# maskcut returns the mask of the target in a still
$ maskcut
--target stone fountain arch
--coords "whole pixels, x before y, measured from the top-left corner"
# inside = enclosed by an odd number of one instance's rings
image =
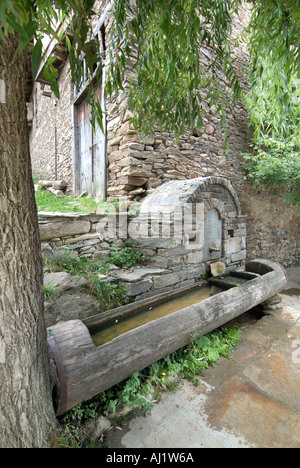
[[[164,211],[166,206],[172,209],[179,206],[198,202],[205,199],[210,203],[215,205],[214,207],[219,211],[221,216],[223,212],[223,205],[225,201],[229,197],[236,212],[236,216],[241,216],[241,206],[237,195],[232,185],[226,179],[219,177],[211,176],[185,180],[181,180],[168,182],[156,188],[152,194],[148,195],[142,203],[140,214],[152,212],[155,210],[159,212]],[[214,194],[223,193],[223,197],[212,196]],[[224,197],[225,192],[228,195]]]
[[[237,195],[232,185],[224,178],[213,176],[167,182],[154,190],[142,203],[139,216],[130,222],[130,233],[134,246],[149,254],[149,264],[174,271],[186,272],[187,279],[205,274],[209,271],[209,265],[216,261],[222,261],[229,270],[244,266],[246,257],[246,228],[245,217],[241,212],[241,206]]]

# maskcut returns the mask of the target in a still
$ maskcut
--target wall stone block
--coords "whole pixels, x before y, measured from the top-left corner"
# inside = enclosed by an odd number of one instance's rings
[[[40,234],[41,240],[49,240],[58,237],[63,237],[72,235],[88,233],[90,231],[91,223],[85,220],[79,220],[71,221],[67,220],[69,221],[52,222],[45,224],[40,224]]]

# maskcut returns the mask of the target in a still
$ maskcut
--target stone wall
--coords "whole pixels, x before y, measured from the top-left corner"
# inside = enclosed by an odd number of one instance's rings
[[[152,192],[154,188],[169,180],[187,179],[214,174],[232,180],[236,183],[242,181],[244,174],[241,152],[248,152],[251,139],[249,127],[248,115],[241,102],[233,102],[230,90],[223,74],[219,71],[219,81],[221,86],[227,94],[227,98],[231,105],[224,106],[227,116],[227,122],[224,128],[220,128],[221,116],[215,107],[210,107],[204,90],[200,91],[202,102],[204,124],[202,128],[189,131],[177,141],[171,133],[155,131],[151,138],[141,139],[139,135],[129,123],[131,115],[128,110],[127,99],[128,85],[125,79],[125,93],[119,95],[116,107],[111,106],[107,117],[108,131],[107,139],[108,151],[109,179],[108,196],[113,197],[121,195],[137,196],[144,196]],[[236,70],[243,88],[247,89],[246,68],[249,64],[249,55],[245,45],[241,40],[238,47],[233,44],[236,38],[241,38],[241,34],[250,17],[248,8],[240,8],[240,16],[234,19],[232,34],[232,59],[235,63]],[[213,52],[207,47],[201,47],[202,56],[201,63],[204,69],[209,65]],[[225,130],[228,138],[228,149],[223,150]],[[129,79],[133,73],[129,65],[127,74]]]
[[[70,72],[68,62],[60,70],[59,82],[60,100],[56,99],[49,86],[35,82],[31,99],[31,111],[32,121],[30,135],[30,144],[33,173],[46,180],[56,180],[63,179],[67,181],[68,185],[67,191],[72,193],[73,181],[72,156],[72,111],[73,87],[70,77]]]
[[[119,225],[123,215],[120,213],[111,215],[106,213],[94,214],[56,213],[40,212],[38,216],[41,243],[42,251],[57,251],[65,248],[69,251],[74,251],[81,257],[105,258],[109,255],[111,247],[120,248],[124,247],[124,242],[127,236],[126,232],[122,234]],[[109,226],[115,226],[115,229],[109,230]],[[103,220],[104,228],[102,229],[101,221]],[[127,221],[127,212],[124,215]],[[108,229],[105,229],[108,225]]]
[[[125,241],[128,237],[129,224],[133,219],[127,213],[80,214],[52,213],[39,213],[39,224],[42,252],[46,252],[46,255],[55,256],[66,250],[82,258],[104,259],[109,257],[112,248],[119,250],[126,246]],[[116,283],[122,287],[130,300],[136,300],[176,289],[182,286],[194,284],[205,272],[205,268],[200,266],[189,271],[180,271],[168,264],[168,268],[159,268],[152,265],[150,260],[145,264],[141,264],[129,269],[122,269],[115,266],[111,267],[107,275],[100,275],[102,281]],[[148,238],[140,246],[139,252],[148,253]],[[51,274],[45,274],[45,284],[52,283]],[[168,262],[167,256],[164,263]]]
[[[231,185],[222,178],[209,177],[195,179],[188,181],[173,181],[158,188],[142,202],[139,214],[134,217],[125,212],[90,214],[55,214],[39,213],[40,236],[42,243],[42,250],[55,251],[66,248],[70,251],[76,252],[82,257],[105,258],[109,256],[111,247],[122,248],[126,239],[130,239],[134,248],[148,258],[144,264],[128,270],[115,268],[106,276],[100,277],[105,281],[116,282],[123,287],[129,297],[138,299],[170,291],[183,286],[191,286],[202,277],[210,273],[210,264],[220,261],[226,265],[227,271],[235,270],[244,266],[246,257],[246,225],[245,218],[241,213],[239,201]]]

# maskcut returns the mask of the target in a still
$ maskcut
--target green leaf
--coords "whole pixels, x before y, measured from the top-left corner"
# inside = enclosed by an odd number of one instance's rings
[[[51,89],[54,93],[57,99],[60,99],[60,95],[58,82],[55,80],[54,79],[51,83]]]
[[[32,51],[32,73],[33,79],[35,79],[41,62],[42,54],[42,43],[41,39],[38,39],[35,44]]]
[[[71,42],[68,36],[66,36],[66,43],[69,54],[70,53],[72,46]]]
[[[35,21],[31,21],[31,22],[25,25],[23,29],[23,33],[20,35],[19,44],[19,50],[21,54],[23,51],[34,37],[37,30],[39,26],[39,23]]]
[[[197,341],[197,345],[202,348],[202,349],[206,351],[210,345],[211,343],[210,339],[206,336],[202,336],[195,341]]]
[[[59,87],[57,82],[58,76],[58,70],[54,67],[53,62],[55,61],[56,57],[50,57],[47,62],[46,66],[44,68],[44,74],[46,79],[50,84],[51,89],[54,93],[58,100],[59,99],[60,99]]]
[[[209,361],[214,362],[216,362],[219,358],[219,353],[217,349],[210,347],[209,347],[207,351],[207,356]]]

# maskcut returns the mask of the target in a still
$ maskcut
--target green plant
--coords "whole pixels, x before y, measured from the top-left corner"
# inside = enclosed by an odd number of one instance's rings
[[[78,198],[66,195],[60,196],[56,196],[44,188],[41,188],[35,192],[35,197],[38,211],[53,212],[88,212],[92,213],[101,212],[115,212],[119,211],[119,206],[117,198],[110,202],[104,201],[98,201],[97,199],[85,196]],[[33,177],[35,184],[40,179],[34,175]]]
[[[79,199],[77,199],[71,196],[56,196],[51,193],[42,187],[41,189],[35,192],[36,203],[37,205],[38,211],[61,212],[95,212],[97,208],[97,204],[96,201],[87,197],[83,197]]]
[[[134,200],[129,209],[129,214],[133,216],[137,216],[140,212],[140,205],[141,205],[139,201]]]
[[[46,301],[50,299],[54,292],[54,288],[52,284],[45,284],[44,287],[44,297]]]
[[[248,177],[253,181],[254,186],[260,188],[266,186],[271,187],[275,194],[281,194],[285,202],[294,206],[298,212],[300,209],[300,152],[296,146],[291,142],[284,141],[279,138],[266,138],[259,138],[256,145],[252,145],[254,154],[243,154],[246,161],[245,167],[248,173]]]
[[[111,248],[110,259],[111,263],[115,264],[117,266],[124,268],[129,268],[133,267],[136,263],[141,262],[143,262],[147,260],[146,256],[140,253],[135,251],[132,247],[128,246],[120,250],[115,249],[117,248]]]
[[[83,434],[81,429],[75,426],[70,424],[66,424],[63,428],[60,435],[53,435],[50,432],[50,442],[52,448],[82,448],[82,444],[81,440],[83,439]]]
[[[70,251],[66,248],[57,253],[53,256],[46,253],[43,254],[44,263],[47,267],[56,269],[59,268],[73,275],[81,276],[88,280],[90,289],[89,290],[90,294],[94,295],[99,301],[102,310],[106,310],[115,306],[123,305],[128,299],[123,287],[113,283],[103,281],[99,276],[99,274],[105,274],[109,266],[109,261],[106,259],[95,260],[91,258],[82,258],[72,251]]]
[[[121,77],[126,70],[127,59],[130,58],[132,48],[139,44],[139,53],[134,65],[138,77],[130,81],[128,106],[134,111],[133,124],[147,136],[157,125],[162,131],[174,132],[177,136],[184,133],[187,128],[191,130],[203,127],[203,114],[201,89],[219,112],[226,99],[225,87],[220,86],[217,75],[222,70],[238,96],[240,88],[230,57],[229,33],[232,12],[237,8],[237,2],[213,0],[208,1],[188,0],[174,0],[165,2],[137,0],[133,9],[132,3],[127,0],[117,0],[115,11],[115,27],[112,37],[112,47],[117,54],[111,54],[107,86],[107,94],[112,94],[122,88]],[[211,60],[206,61],[207,66],[203,66],[203,60],[200,54],[204,47]],[[212,55],[207,49],[212,50]]]
[[[81,270],[80,266],[81,260],[75,252],[65,249],[61,249],[60,251],[53,253],[44,252],[42,255],[43,257],[43,261],[44,265],[50,269],[55,269],[59,268],[71,274],[76,274],[76,270],[77,271]]]
[[[256,60],[257,66],[250,76],[251,89],[246,99],[246,104],[254,131],[252,153],[243,154],[246,161],[247,176],[256,187],[270,186],[276,193],[280,193],[286,203],[293,205],[296,209],[300,211],[300,81],[296,73],[288,69],[284,58],[276,59],[271,55]]]
[[[90,284],[90,291],[100,302],[104,307],[109,308],[112,306],[120,306],[125,304],[128,299],[128,297],[124,290],[123,286],[120,286],[117,284],[102,281],[97,275],[92,275],[88,277]]]
[[[77,420],[81,421],[95,416],[100,413],[108,414],[116,412],[117,408],[125,405],[130,407],[134,405],[146,412],[151,410],[161,391],[174,388],[174,379],[179,377],[190,379],[196,386],[198,382],[196,377],[200,372],[212,365],[219,360],[221,356],[229,358],[231,352],[241,339],[242,328],[224,328],[215,331],[207,335],[192,339],[190,344],[168,355],[159,361],[154,363],[147,368],[139,372],[134,372],[130,378],[100,394],[88,402],[78,405],[69,411],[62,420],[65,424]],[[154,399],[150,393],[154,387]]]

